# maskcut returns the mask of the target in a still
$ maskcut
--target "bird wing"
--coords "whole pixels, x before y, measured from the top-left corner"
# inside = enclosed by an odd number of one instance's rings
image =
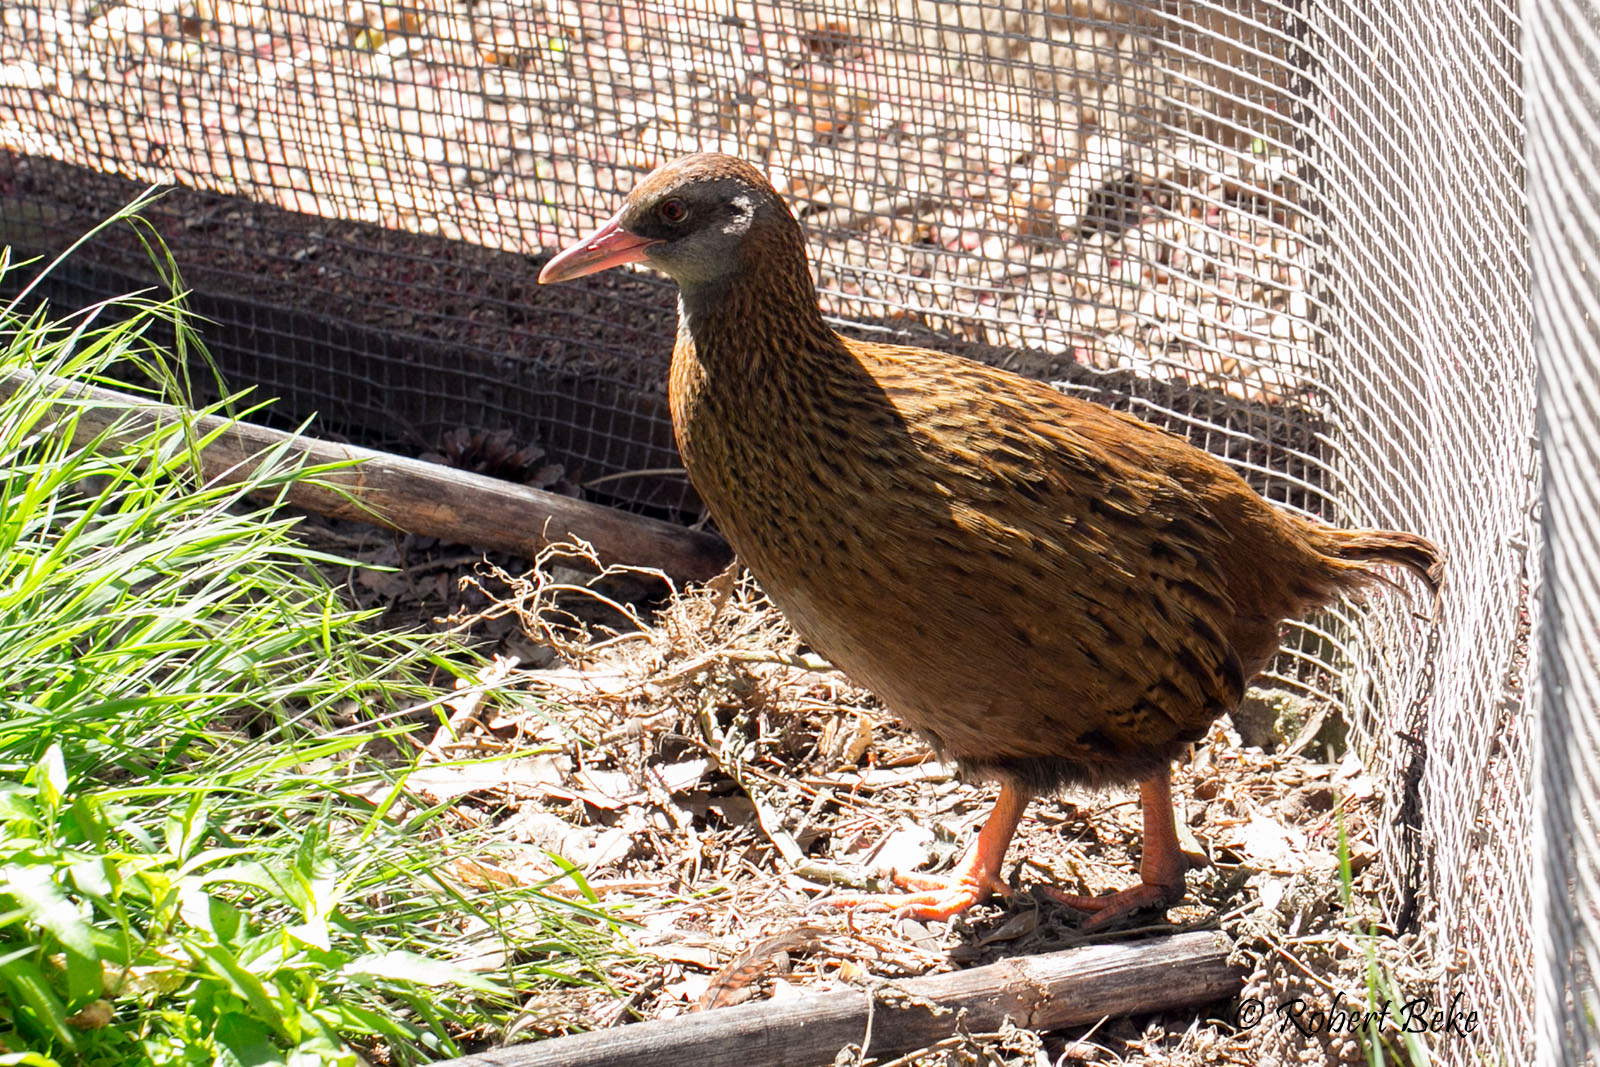
[[[961,583],[1031,607],[1016,636],[1028,647],[1045,651],[1028,661],[1053,665],[1045,682],[1076,708],[1065,708],[1086,747],[1110,757],[1178,739],[1196,740],[1217,716],[1237,706],[1246,682],[1240,657],[1228,638],[1236,620],[1223,570],[1231,538],[1207,505],[1206,485],[1232,473],[1179,439],[1135,419],[1071,399],[1042,384],[1019,390],[1016,379],[990,382],[988,367],[958,363],[961,380],[943,388],[918,367],[919,388],[895,396],[923,463],[906,465],[898,473],[906,488],[929,484],[934,470],[960,545],[985,545],[983,557],[969,551],[966,566],[977,580]],[[1039,698],[1025,686],[1011,690],[1030,705]],[[1018,718],[1038,710],[1018,708]]]

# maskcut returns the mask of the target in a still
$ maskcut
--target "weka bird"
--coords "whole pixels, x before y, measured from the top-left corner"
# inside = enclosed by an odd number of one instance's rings
[[[670,405],[676,437],[690,478],[730,544],[802,637],[972,776],[1000,781],[1000,796],[978,837],[949,876],[896,875],[908,893],[833,898],[834,906],[895,907],[922,918],[946,918],[999,891],[1002,858],[1030,796],[1067,784],[1139,781],[1145,830],[1140,886],[1101,897],[1054,896],[1104,924],[1137,908],[1169,905],[1182,896],[1187,862],[1175,834],[1169,763],[1231,708],[1278,647],[1280,625],[1373,578],[1373,564],[1402,564],[1437,590],[1442,556],[1429,541],[1408,533],[1330,528],[1277,511],[1219,460],[1160,429],[1014,374],[937,351],[843,339],[822,318],[800,226],[760,172],[736,158],[702,153],[664,165],[642,181],[611,220],[545,265],[540,282],[563,281],[631,262],[646,262],[678,282],[680,323],[670,373]]]

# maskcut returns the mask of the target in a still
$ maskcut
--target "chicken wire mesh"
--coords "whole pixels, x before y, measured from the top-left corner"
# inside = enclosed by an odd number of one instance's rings
[[[1600,641],[1595,608],[1600,602],[1600,568],[1595,531],[1600,525],[1600,348],[1595,331],[1600,299],[1600,114],[1596,106],[1600,61],[1600,11],[1592,4],[1562,4],[1538,0],[1528,8],[1528,171],[1535,345],[1541,377],[1540,428],[1544,466],[1543,516],[1544,572],[1539,648],[1538,737],[1534,785],[1535,829],[1534,908],[1537,951],[1536,1029],[1540,1064],[1594,1063],[1600,1055],[1600,853],[1600,792],[1595,769],[1600,763]]]
[[[672,290],[649,276],[609,274],[551,291],[533,286],[538,259],[605,217],[642,172],[684,150],[725,149],[754,160],[796,208],[810,239],[826,312],[848,330],[959,349],[1136,411],[1231,459],[1267,497],[1336,522],[1415,529],[1451,553],[1449,587],[1433,622],[1390,597],[1293,628],[1273,674],[1339,703],[1393,815],[1384,849],[1396,922],[1426,917],[1439,947],[1441,992],[1464,992],[1491,1020],[1468,1039],[1440,1046],[1447,1062],[1520,1057],[1532,1030],[1530,737],[1523,692],[1535,468],[1518,11],[1512,0],[1079,0],[1034,6],[906,0],[843,4],[589,0],[400,4],[314,0],[21,0],[0,10],[0,239],[44,251],[93,224],[142,182],[180,183],[153,211],[213,328],[210,342],[230,379],[280,397],[281,417],[388,448],[449,456],[463,428],[546,448],[545,483],[625,506],[692,520],[698,507],[676,464],[662,392],[673,322]],[[98,243],[94,269],[63,276],[56,298],[83,303],[137,283],[143,251],[116,237]]]
[[[1358,646],[1360,684],[1348,692],[1363,750],[1387,775],[1398,817],[1385,849],[1398,876],[1397,922],[1405,922],[1421,889],[1437,904],[1436,953],[1457,966],[1441,980],[1439,995],[1495,1006],[1494,1033],[1445,1044],[1446,1062],[1464,1062],[1496,1047],[1514,1061],[1531,1026],[1529,723],[1522,692],[1531,558],[1531,489],[1536,480],[1521,161],[1520,74],[1515,10],[1496,4],[1358,2],[1322,6],[1314,14],[1323,98],[1313,132],[1324,268],[1318,275],[1329,311],[1326,384],[1336,440],[1337,497],[1353,522],[1409,520],[1437,536],[1453,556],[1432,658],[1421,657],[1393,632],[1394,616],[1374,615],[1368,642]]]

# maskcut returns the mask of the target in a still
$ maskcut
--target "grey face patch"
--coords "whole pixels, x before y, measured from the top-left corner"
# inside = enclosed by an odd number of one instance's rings
[[[691,311],[698,306],[698,289],[723,284],[742,269],[745,242],[762,227],[760,218],[770,207],[759,191],[731,179],[693,183],[681,189],[668,189],[661,196],[681,196],[691,211],[691,222],[685,226],[671,226],[658,218],[659,196],[641,203],[638,232],[661,240],[646,253],[649,262],[674,278],[687,298]]]

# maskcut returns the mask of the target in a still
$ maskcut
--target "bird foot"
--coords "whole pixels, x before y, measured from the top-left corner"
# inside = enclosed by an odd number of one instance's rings
[[[1068,893],[1050,886],[1039,886],[1038,891],[1051,900],[1078,911],[1089,913],[1089,917],[1081,925],[1081,930],[1090,931],[1104,928],[1135,912],[1149,908],[1165,909],[1181,899],[1184,889],[1183,884],[1172,885],[1144,882],[1134,887],[1098,896],[1086,896]]]
[[[988,898],[991,893],[1008,898],[1013,891],[993,873],[980,870],[958,871],[946,876],[895,872],[893,882],[912,892],[877,894],[847,894],[818,901],[818,906],[848,910],[889,911],[901,916],[927,920],[947,920]]]
[[[993,892],[1008,898],[1012,890],[998,877],[1007,845],[1027,803],[1027,796],[1008,784],[1003,786],[994,807],[979,833],[949,875],[894,873],[894,882],[912,892],[901,894],[848,894],[816,901],[814,907],[887,911],[920,919],[943,920],[951,918],[985,899]]]

